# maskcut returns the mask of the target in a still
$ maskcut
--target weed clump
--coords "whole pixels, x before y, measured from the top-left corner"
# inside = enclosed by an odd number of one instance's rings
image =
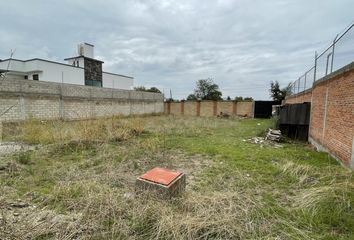
[[[21,164],[25,165],[29,165],[31,162],[31,151],[27,151],[25,152],[20,152],[17,156],[17,161]]]

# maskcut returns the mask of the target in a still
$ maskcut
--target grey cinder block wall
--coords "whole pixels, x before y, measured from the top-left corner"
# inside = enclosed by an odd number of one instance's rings
[[[67,120],[92,118],[116,115],[148,114],[164,112],[163,95],[157,93],[141,92],[129,90],[123,90],[66,84],[55,83],[29,80],[7,79],[0,79],[0,121],[19,121],[34,118],[46,120],[53,119],[62,119]]]

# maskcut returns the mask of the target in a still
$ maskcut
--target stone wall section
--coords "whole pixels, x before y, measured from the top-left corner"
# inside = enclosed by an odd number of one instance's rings
[[[85,80],[95,80],[103,82],[102,81],[102,62],[97,60],[84,57],[84,70]]]

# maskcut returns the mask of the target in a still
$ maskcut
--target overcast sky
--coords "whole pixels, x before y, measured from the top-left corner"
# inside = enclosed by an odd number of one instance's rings
[[[171,88],[173,97],[181,99],[193,92],[196,80],[211,77],[219,85],[224,97],[251,96],[257,99],[269,99],[268,89],[270,81],[277,80],[284,86],[289,82],[297,79],[305,70],[313,65],[314,50],[322,51],[333,38],[354,20],[354,0],[214,0],[108,0],[102,1],[80,0],[30,0],[1,0],[0,29],[0,59],[9,58],[10,49],[16,49],[14,58],[27,59],[36,57],[59,61],[77,54],[77,43],[86,42],[95,44],[95,57],[104,61],[103,70],[133,76],[135,80],[135,86],[155,86],[168,93]]]

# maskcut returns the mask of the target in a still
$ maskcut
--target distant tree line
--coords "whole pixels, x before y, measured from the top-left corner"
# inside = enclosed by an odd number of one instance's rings
[[[196,81],[196,86],[193,93],[189,94],[186,99],[187,100],[223,100],[222,96],[222,92],[220,90],[218,85],[214,83],[213,79],[211,78],[207,78],[205,79],[201,79]],[[155,87],[147,88],[144,86],[138,86],[133,88],[136,91],[140,91],[158,93],[162,93],[159,89]],[[238,101],[251,101],[254,99],[251,97],[246,97],[238,96],[233,99],[229,96],[228,96],[224,99],[229,101],[233,100]],[[175,101],[171,97],[167,99],[165,100],[167,101]]]
[[[156,93],[161,93],[161,92],[158,88],[154,87],[148,88],[150,89],[143,87],[145,86],[137,86],[139,87],[134,87],[134,90],[137,91],[151,92]]]

